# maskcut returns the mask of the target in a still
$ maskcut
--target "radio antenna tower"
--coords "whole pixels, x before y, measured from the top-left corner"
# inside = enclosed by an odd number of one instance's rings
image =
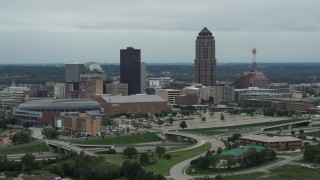
[[[256,70],[256,52],[257,52],[256,48],[253,48],[252,53],[253,54],[252,61],[252,69],[255,70]]]

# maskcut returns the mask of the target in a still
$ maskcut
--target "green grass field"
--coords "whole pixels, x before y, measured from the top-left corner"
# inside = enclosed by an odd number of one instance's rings
[[[277,125],[287,123],[296,122],[309,119],[310,118],[300,118],[296,119],[292,119],[277,121],[267,122],[255,123],[242,125],[230,126],[218,127],[208,128],[190,129],[186,129],[185,131],[193,132],[203,134],[210,135],[214,135],[226,133],[234,132],[234,130],[240,130],[244,128],[253,128],[267,126]]]
[[[4,131],[8,130],[6,129],[0,128],[0,136]]]
[[[280,152],[277,152],[277,156],[294,156],[299,155],[304,153],[302,152],[298,152],[292,151],[294,152],[282,152],[284,153]]]
[[[160,173],[167,176],[170,172],[171,167],[172,167],[176,164],[190,158],[202,153],[210,149],[211,145],[210,143],[207,143],[202,146],[196,148],[183,151],[169,153],[167,153],[172,155],[172,159],[168,160],[159,157],[154,153],[153,153],[154,158],[158,161],[154,164],[152,165],[143,166],[143,168],[147,171],[152,171],[155,173]],[[104,157],[109,161],[113,162],[117,164],[122,164],[123,161],[128,160],[139,162],[139,156],[138,156],[134,159],[129,159],[125,158],[122,154],[105,154],[101,155],[98,155]]]
[[[285,165],[280,167],[276,168],[264,173],[257,173],[242,175],[227,176],[223,176],[223,180],[258,180],[256,179],[263,180],[295,180],[299,179],[310,180],[315,180],[319,179],[320,172],[316,170],[309,169],[303,168],[297,165]],[[198,180],[202,180],[204,178],[195,178]]]
[[[50,151],[45,143],[34,142],[36,143],[30,143],[21,145],[17,145],[3,148],[0,149],[0,154],[19,154],[30,153],[45,152]]]
[[[162,140],[159,137],[153,133],[145,133],[141,134],[133,134],[135,135],[129,134],[117,136],[111,136],[103,138],[92,138],[86,139],[74,140],[70,141],[71,143],[80,144],[104,144],[108,145],[117,144],[135,144],[142,143],[157,142]]]
[[[199,175],[212,174],[229,173],[233,173],[238,172],[243,170],[243,168],[234,168],[227,170],[229,169],[199,169],[201,168],[189,166],[186,170],[186,174],[191,175]],[[267,165],[273,163],[277,161],[283,160],[285,158],[277,158],[276,160],[267,162],[263,164],[260,164],[260,165],[248,168],[246,169],[252,169]],[[191,171],[195,170],[194,171],[194,172]]]
[[[186,145],[180,146],[172,147],[166,150],[167,152],[181,150],[194,146],[194,144],[189,144],[191,145]]]
[[[320,137],[320,131],[316,131],[314,132],[306,132],[303,134],[307,136]]]

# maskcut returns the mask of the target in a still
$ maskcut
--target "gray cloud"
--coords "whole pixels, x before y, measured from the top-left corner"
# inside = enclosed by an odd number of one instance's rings
[[[23,62],[26,58],[35,62],[45,60],[59,62],[65,62],[71,59],[96,60],[102,62],[119,62],[119,49],[128,46],[135,46],[142,49],[144,59],[148,62],[183,61],[192,62],[194,58],[194,41],[199,31],[206,25],[216,37],[218,61],[247,61],[250,57],[250,49],[254,47],[260,48],[258,56],[262,61],[298,61],[303,58],[315,62],[319,57],[319,53],[309,51],[311,45],[316,45],[320,35],[320,14],[317,9],[320,5],[320,1],[316,0],[241,0],[204,0],[200,1],[188,0],[94,0],[30,0],[26,1],[20,0],[0,0],[0,47],[3,51],[0,55],[0,63],[9,60],[16,62]],[[276,50],[283,48],[282,53],[275,52]]]

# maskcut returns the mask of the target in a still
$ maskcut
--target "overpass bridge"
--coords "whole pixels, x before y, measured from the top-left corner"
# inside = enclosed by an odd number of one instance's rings
[[[57,152],[66,154],[71,151],[74,151],[78,153],[78,154],[82,151],[86,154],[84,155],[96,156],[95,154],[91,152],[76,146],[65,142],[52,140],[46,140],[47,146],[48,144],[49,149],[53,150]]]
[[[312,120],[304,120],[302,121],[294,122],[281,124],[267,127],[261,129],[261,131],[267,131],[274,130],[278,128],[286,128],[290,129],[301,126],[309,126],[312,122]]]
[[[164,131],[163,134],[162,134],[165,141],[173,141],[184,142],[197,143],[199,139],[198,136],[194,135],[181,132],[174,132]]]

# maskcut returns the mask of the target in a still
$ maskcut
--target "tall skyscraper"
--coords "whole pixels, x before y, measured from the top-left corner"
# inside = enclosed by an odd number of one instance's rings
[[[200,83],[205,86],[214,86],[216,83],[216,68],[215,47],[215,42],[214,37],[210,31],[205,27],[198,35],[196,41],[196,56],[194,62],[194,75],[195,81],[196,83]]]
[[[140,49],[135,49],[132,47],[127,47],[127,49],[121,49],[120,52],[120,83],[123,83],[128,84],[128,93],[129,95],[134,94],[140,94],[141,92],[141,53]]]
[[[141,93],[145,93],[146,91],[147,86],[146,85],[147,70],[146,63],[142,62],[141,65]]]
[[[84,72],[84,64],[81,64],[76,61],[66,64],[65,65],[65,82],[79,82],[80,80],[80,74]]]

